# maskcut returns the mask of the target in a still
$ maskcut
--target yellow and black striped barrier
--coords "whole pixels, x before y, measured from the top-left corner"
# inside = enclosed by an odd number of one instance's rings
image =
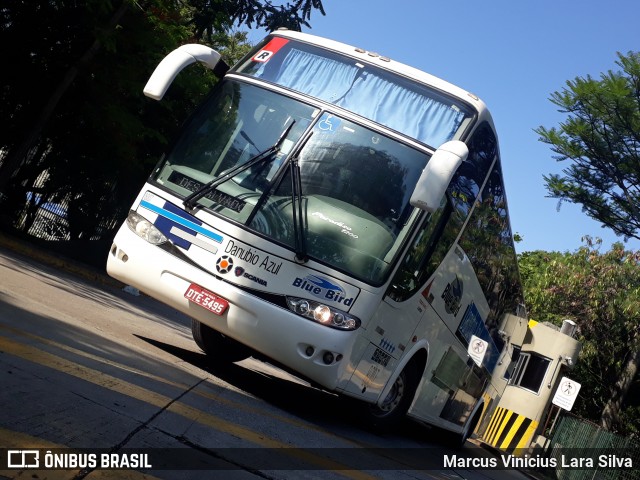
[[[491,446],[507,452],[511,453],[516,449],[523,449],[528,447],[539,422],[533,420],[502,407],[498,407],[494,412],[487,428],[483,436],[484,442]]]

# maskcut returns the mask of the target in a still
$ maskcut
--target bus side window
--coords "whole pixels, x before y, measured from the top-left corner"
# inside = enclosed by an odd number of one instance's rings
[[[453,206],[449,195],[445,195],[439,209],[427,218],[421,230],[417,235],[412,247],[408,253],[392,281],[388,295],[394,300],[399,302],[407,299],[419,289],[435,271],[444,258],[460,230],[462,222]]]
[[[408,253],[393,280],[388,294],[394,301],[405,301],[423,286],[443,260],[459,233],[465,220],[470,213],[491,166],[497,154],[497,143],[491,127],[485,122],[477,128],[469,142],[469,154],[466,161],[462,163],[451,182],[441,207],[428,218],[415,239],[413,247]]]

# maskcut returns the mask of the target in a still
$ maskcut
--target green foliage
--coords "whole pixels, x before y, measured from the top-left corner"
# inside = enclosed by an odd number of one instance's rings
[[[596,422],[600,422],[606,406],[611,404],[612,399],[622,398],[612,428],[626,434],[640,434],[640,386],[637,373],[626,386],[623,382],[626,370],[640,348],[640,251],[626,251],[621,243],[616,244],[607,252],[600,252],[598,243],[587,237],[585,245],[574,253],[545,252],[539,251],[522,253],[519,257],[520,270],[525,289],[525,296],[530,317],[539,321],[548,321],[560,326],[563,318],[570,318],[577,322],[583,349],[572,376],[584,385],[576,406],[577,413]]]
[[[180,126],[217,80],[209,70],[193,66],[179,75],[161,103],[152,101],[142,96],[142,89],[154,68],[165,55],[182,44],[205,40],[222,53],[227,63],[233,64],[250,50],[246,32],[230,32],[234,25],[270,27],[286,14],[291,21],[281,25],[295,28],[309,21],[312,9],[323,11],[321,0],[301,0],[279,7],[257,0],[190,0],[183,2],[172,0],[91,0],[84,2],[61,0],[12,1],[0,9],[0,42],[7,47],[0,93],[0,117],[4,120],[0,133],[0,211],[5,223],[15,224],[26,208],[27,220],[20,224],[26,231],[36,210],[31,193],[36,192],[46,201],[68,201],[70,230],[73,238],[104,236],[121,221],[140,186]]]
[[[622,71],[601,73],[600,79],[578,77],[567,83],[567,88],[553,94],[550,99],[568,118],[557,127],[548,129],[542,126],[536,129],[541,141],[550,145],[556,160],[570,162],[561,175],[553,174],[544,177],[549,194],[553,198],[582,205],[584,212],[621,236],[640,238],[640,52],[630,52],[626,55],[618,54],[617,64]]]
[[[284,5],[274,5],[271,1],[253,0],[227,0],[223,1],[201,0],[191,0],[191,17],[188,22],[193,28],[195,38],[211,40],[215,35],[227,27],[237,25],[244,25],[250,28],[263,28],[269,31],[273,31],[281,27],[293,30],[300,31],[303,26],[310,27],[309,22],[313,8],[325,15],[321,0],[297,0],[292,3],[288,2]]]
[[[216,49],[221,53],[228,65],[234,65],[247,54],[248,54],[252,47],[248,40],[248,32],[235,31],[234,32],[218,34],[212,40],[212,44],[216,45]]]
[[[38,149],[19,170],[14,171],[15,179],[7,193],[17,205],[33,190],[53,201],[68,200],[70,230],[73,238],[96,235],[99,221],[127,211],[122,201],[130,202],[143,179],[150,170],[178,124],[206,91],[213,79],[195,81],[196,71],[189,72],[176,83],[174,92],[185,97],[158,105],[146,100],[140,91],[161,56],[188,39],[190,34],[171,5],[166,6],[160,1],[147,3],[148,11],[106,1],[95,0],[85,5],[69,2],[18,3],[2,11],[9,17],[1,32],[3,43],[20,46],[10,70],[13,76],[7,86],[7,95],[3,107],[11,127],[6,137],[0,137],[0,147],[11,152],[15,141],[30,137],[32,127],[53,95],[60,94],[30,149]],[[33,21],[47,24],[45,33],[34,27]]]

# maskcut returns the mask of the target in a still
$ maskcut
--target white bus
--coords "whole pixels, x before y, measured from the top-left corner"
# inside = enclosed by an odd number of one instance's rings
[[[417,421],[442,427],[463,441],[472,431],[484,406],[500,392],[491,388],[491,376],[504,345],[500,327],[507,316],[516,315],[523,301],[507,208],[494,125],[486,107],[476,96],[430,75],[371,52],[306,34],[282,30],[269,35],[245,58],[228,71],[184,127],[179,137],[145,184],[113,242],[106,267],[110,275],[191,316],[194,341],[215,362],[236,362],[258,352],[322,388],[365,401],[368,419],[375,425],[387,427],[406,414]],[[200,45],[186,45],[166,56],[145,86],[145,94],[159,100],[180,70],[196,60],[223,72],[217,52]],[[478,364],[466,353],[473,335],[483,341],[487,352]]]

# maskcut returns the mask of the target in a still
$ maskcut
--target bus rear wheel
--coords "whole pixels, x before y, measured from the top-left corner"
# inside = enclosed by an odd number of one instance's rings
[[[238,362],[251,356],[252,352],[248,347],[232,339],[196,320],[192,318],[192,335],[196,343],[204,352],[207,356],[213,360],[228,363]]]
[[[404,417],[407,412],[415,394],[418,383],[418,373],[414,362],[409,362],[395,380],[389,392],[382,403],[370,405],[367,411],[367,416],[369,423],[377,429],[388,430]]]

